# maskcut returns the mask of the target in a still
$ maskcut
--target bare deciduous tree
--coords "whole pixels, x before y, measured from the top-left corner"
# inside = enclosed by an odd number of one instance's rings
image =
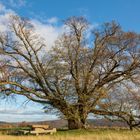
[[[89,33],[89,25],[86,19],[82,17],[71,17],[65,21],[66,31],[56,42],[54,48],[49,52],[45,51],[46,46],[40,38],[35,34],[34,29],[30,22],[17,16],[13,16],[10,25],[11,33],[2,33],[0,37],[0,48],[1,54],[9,58],[8,65],[8,76],[6,81],[0,81],[1,90],[9,94],[17,94],[26,96],[30,100],[41,103],[45,105],[49,105],[61,112],[68,121],[68,125],[69,129],[85,128],[86,119],[89,113],[99,114],[104,115],[109,114],[114,115],[118,113],[117,111],[112,113],[100,106],[107,106],[106,101],[110,92],[117,83],[130,81],[132,82],[139,72],[140,60],[140,39],[139,35],[133,32],[124,32],[119,25],[113,22],[104,24],[100,29],[92,32],[92,36],[88,37]],[[94,41],[91,41],[92,37]]]
[[[120,121],[124,122],[129,126],[130,130],[133,130],[133,128],[136,128],[140,126],[140,99],[139,88],[139,84],[135,82],[135,86],[133,83],[129,83],[128,81],[126,82],[118,83],[115,88],[116,89],[111,91],[106,102],[107,105],[108,103],[108,107],[100,106],[100,108],[105,109],[109,112],[111,113],[109,114],[104,115],[104,117],[112,121]],[[113,112],[119,112],[114,114],[113,113]]]

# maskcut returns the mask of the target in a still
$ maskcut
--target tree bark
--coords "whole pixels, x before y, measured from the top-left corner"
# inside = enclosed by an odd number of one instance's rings
[[[130,123],[129,125],[128,123],[130,131],[133,131],[133,127]]]
[[[85,121],[76,119],[68,119],[68,127],[70,130],[75,129],[85,129]]]
[[[133,131],[133,127],[134,126],[130,125],[129,126],[130,131]]]

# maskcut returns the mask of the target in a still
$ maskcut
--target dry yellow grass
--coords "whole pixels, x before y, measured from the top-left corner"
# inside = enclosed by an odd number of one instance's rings
[[[121,131],[97,131],[93,132],[95,131],[88,133],[86,131],[84,135],[84,131],[80,132],[82,133],[78,132],[74,133],[76,132],[73,133],[69,132],[64,133],[60,133],[53,135],[36,136],[16,136],[2,135],[0,136],[0,140],[140,140],[140,133],[139,131],[135,132],[137,131],[132,132],[128,131],[123,132]]]
[[[128,136],[123,136],[113,135],[115,136],[111,135],[102,136],[100,135],[101,136],[95,135],[97,136],[93,135],[94,136],[90,135],[88,136],[63,136],[55,137],[57,136],[52,137],[48,136],[25,136],[27,137],[23,136],[17,136],[19,137],[11,136],[0,136],[0,140],[140,140],[140,136],[132,136],[134,137],[130,136],[132,137]]]

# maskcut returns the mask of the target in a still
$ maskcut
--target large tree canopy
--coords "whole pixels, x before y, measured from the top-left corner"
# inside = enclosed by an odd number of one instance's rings
[[[58,39],[50,51],[47,52],[46,45],[40,37],[36,34],[32,25],[29,20],[23,19],[17,16],[12,16],[11,18],[9,31],[0,34],[0,54],[3,58],[2,62],[0,88],[2,92],[8,95],[11,94],[17,94],[26,96],[30,100],[44,104],[45,106],[49,105],[54,108],[60,111],[68,121],[68,128],[73,129],[81,128],[85,127],[85,122],[88,115],[90,113],[102,115],[111,115],[128,114],[124,111],[110,110],[110,105],[108,101],[110,96],[112,97],[116,88],[124,86],[126,84],[134,85],[138,84],[140,60],[140,35],[133,32],[124,32],[119,25],[114,22],[109,23],[105,23],[102,27],[91,32],[89,30],[90,26],[86,19],[82,17],[70,17],[65,22],[65,32]]]

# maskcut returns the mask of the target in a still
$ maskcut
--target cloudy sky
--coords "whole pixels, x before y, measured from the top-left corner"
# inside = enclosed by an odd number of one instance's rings
[[[114,20],[118,22],[122,26],[124,30],[129,31],[133,31],[140,32],[140,0],[0,0],[0,31],[3,31],[7,30],[6,24],[7,24],[9,14],[15,13],[23,17],[29,18],[35,26],[36,30],[41,36],[46,38],[48,46],[48,48],[51,47],[58,36],[60,34],[63,32],[63,20],[70,16],[85,16],[93,26],[91,27],[95,27],[100,25],[104,22],[106,22]],[[27,100],[23,97],[17,97],[16,101],[10,100],[11,99],[5,100],[0,100],[0,121],[16,122],[19,121],[35,121],[46,120],[57,119],[56,115],[47,114],[43,113],[42,106],[36,103],[30,102],[26,105],[24,101]]]

